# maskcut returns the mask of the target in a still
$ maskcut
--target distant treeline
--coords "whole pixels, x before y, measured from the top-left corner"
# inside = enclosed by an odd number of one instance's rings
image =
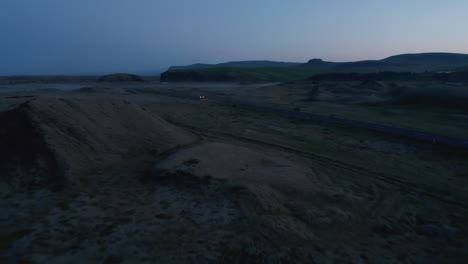
[[[423,73],[401,72],[392,72],[387,72],[365,73],[335,73],[319,74],[309,78],[316,81],[357,81],[361,82],[366,81],[433,81],[458,82],[468,82],[468,71],[463,72],[443,73]]]

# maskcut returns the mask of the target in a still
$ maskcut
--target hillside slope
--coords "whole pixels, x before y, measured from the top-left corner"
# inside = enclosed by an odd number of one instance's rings
[[[192,134],[170,124],[155,114],[149,112],[136,105],[123,100],[84,98],[39,98],[31,100],[12,110],[0,113],[0,122],[7,125],[0,128],[0,180],[5,181],[14,188],[41,186],[54,186],[66,183],[80,183],[86,180],[87,174],[92,171],[118,162],[125,158],[144,153],[161,153],[181,145],[191,143],[195,138]]]

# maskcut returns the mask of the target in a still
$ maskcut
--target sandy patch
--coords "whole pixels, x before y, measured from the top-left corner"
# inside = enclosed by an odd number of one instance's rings
[[[263,153],[243,147],[222,143],[208,143],[199,145],[179,151],[155,166],[153,170],[156,174],[160,171],[185,171],[201,177],[208,176],[219,179],[225,179],[237,181],[243,181],[267,184],[278,189],[287,190],[301,190],[307,192],[317,189],[313,171],[305,165],[300,163],[294,162],[282,157]]]

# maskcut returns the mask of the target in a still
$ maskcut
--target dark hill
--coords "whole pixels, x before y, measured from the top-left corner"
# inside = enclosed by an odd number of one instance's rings
[[[144,153],[162,153],[181,145],[191,143],[196,139],[192,134],[167,122],[156,114],[149,112],[137,105],[127,101],[105,98],[94,98],[72,97],[68,98],[42,97],[37,97],[12,110],[0,113],[0,121],[2,125],[0,129],[0,182],[7,182],[13,189],[32,188],[47,185],[51,187],[60,187],[66,183],[77,184],[85,180],[89,172],[118,163],[127,158]]]
[[[340,63],[324,61],[321,59],[317,59],[311,59],[306,63],[299,66],[304,67],[311,68],[323,71],[324,70],[330,70],[340,64]]]
[[[234,61],[236,62],[231,62],[215,64],[194,64],[186,66],[171,66],[167,71],[180,70],[191,70],[195,69],[218,68],[255,68],[278,67],[289,67],[301,65],[301,63],[284,62],[266,61]]]
[[[381,61],[390,63],[407,64],[416,64],[437,65],[445,66],[447,65],[452,66],[468,65],[468,54],[444,53],[421,53],[419,54],[405,54],[393,56],[387,58]]]
[[[215,64],[194,64],[186,66],[172,66],[167,71],[180,70],[192,70],[212,68],[254,68],[277,67],[293,67],[295,66],[308,67],[324,71],[353,72],[392,71],[425,71],[438,70],[442,67],[468,66],[468,54],[446,53],[422,53],[418,54],[404,54],[392,56],[381,60],[368,60],[352,62],[331,62],[320,59],[312,59],[305,63],[280,62],[268,61],[240,61]]]
[[[319,59],[314,59],[310,60],[306,63],[295,63],[264,61],[248,61],[232,62],[217,64],[197,64],[186,66],[172,67],[166,72],[161,75],[161,80],[168,81],[267,81],[283,81],[298,80],[308,74],[305,78],[322,73],[363,73],[396,72],[418,73],[446,71],[466,71],[465,68],[468,69],[468,54],[444,53],[423,53],[419,54],[405,54],[392,56],[382,60],[370,60],[351,62],[330,62]],[[390,76],[390,79],[395,78],[411,79],[415,76],[403,76],[397,73],[397,76]],[[459,75],[454,79],[461,79]],[[272,72],[272,68],[277,69]],[[191,72],[182,72],[189,70]]]

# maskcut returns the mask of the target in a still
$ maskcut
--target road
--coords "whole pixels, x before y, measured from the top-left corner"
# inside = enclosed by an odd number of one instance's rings
[[[355,127],[384,133],[397,136],[401,136],[417,140],[429,142],[436,145],[443,145],[455,147],[457,148],[468,149],[468,139],[459,138],[435,134],[408,129],[359,121],[315,114],[299,111],[295,111],[259,105],[228,100],[218,99],[215,97],[208,97],[204,100],[226,105],[234,105],[248,108],[261,110],[270,112],[274,112],[290,116],[295,116],[322,122],[337,124],[351,127]],[[182,94],[178,92],[152,91],[152,93],[171,96],[191,100],[200,100],[199,96],[188,95]],[[146,90],[141,90],[141,92],[149,92]]]

